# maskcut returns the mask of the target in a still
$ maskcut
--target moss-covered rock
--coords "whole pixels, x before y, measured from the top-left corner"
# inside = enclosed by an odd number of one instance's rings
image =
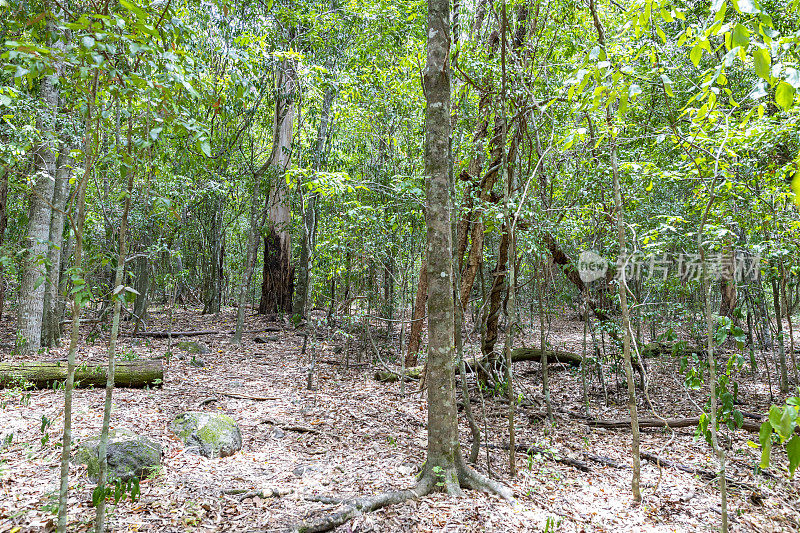
[[[241,432],[236,422],[230,417],[221,413],[193,412],[188,412],[178,415],[171,424],[171,430],[183,440],[189,452],[198,454],[211,458],[229,456],[242,449],[242,439]]]
[[[136,477],[141,479],[149,475],[160,466],[163,453],[161,444],[142,435],[126,430],[117,430],[111,429],[109,433],[109,437],[107,449],[108,481],[126,481]],[[96,436],[83,441],[76,450],[75,461],[86,465],[89,478],[96,483],[99,477],[99,451],[100,437]]]
[[[182,350],[188,353],[193,354],[210,354],[210,348],[206,345],[200,342],[192,341],[181,341],[177,343],[177,347]]]

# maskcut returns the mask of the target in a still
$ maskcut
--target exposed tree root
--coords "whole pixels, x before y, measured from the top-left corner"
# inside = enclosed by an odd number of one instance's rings
[[[322,496],[305,498],[325,503],[342,504],[345,508],[312,522],[304,522],[292,529],[298,533],[318,533],[332,530],[362,514],[378,510],[385,507],[402,503],[409,500],[418,499],[436,491],[442,491],[452,496],[462,495],[462,488],[481,491],[498,495],[513,505],[518,505],[510,488],[479,473],[467,466],[463,459],[458,458],[455,466],[435,473],[435,467],[426,467],[417,485],[410,489],[386,492],[375,496],[356,498],[344,501],[336,498]]]

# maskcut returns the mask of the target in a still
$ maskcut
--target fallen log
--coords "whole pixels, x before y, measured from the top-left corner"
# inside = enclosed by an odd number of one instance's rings
[[[664,466],[676,469],[680,471],[700,476],[702,478],[708,480],[713,480],[719,477],[718,473],[708,470],[682,464],[662,458],[648,452],[640,451],[641,458],[660,466]],[[754,485],[726,476],[726,483],[730,486],[737,486],[751,490],[760,494],[760,492]]]
[[[679,343],[675,344],[657,343],[651,343],[641,347],[640,351],[643,357],[655,357],[661,355],[681,355],[693,353],[699,355],[705,355],[707,350],[703,347],[689,346],[683,346]]]
[[[678,428],[695,427],[699,425],[700,417],[688,417],[686,418],[677,418],[661,420],[657,419],[639,419],[639,428],[663,428],[667,427],[674,428]],[[587,420],[586,424],[593,427],[607,429],[630,429],[631,425],[630,419],[621,419],[617,420]],[[749,420],[744,420],[741,429],[758,434],[760,430],[761,423]]]
[[[67,376],[67,363],[62,361],[26,361],[22,362],[0,362],[0,387],[5,387],[22,382],[32,383],[36,388],[48,388],[59,382],[63,382]],[[148,359],[135,361],[117,361],[115,365],[115,385],[119,387],[141,388],[147,386],[156,386],[163,383],[163,365],[161,359]],[[75,375],[75,387],[105,387],[107,364],[84,363],[76,366]]]
[[[172,332],[164,331],[137,332],[131,336],[138,337],[163,338],[178,337],[224,334],[225,332],[214,330],[200,330],[196,331],[174,331]]]
[[[209,335],[231,335],[235,333],[235,330],[226,331],[214,330],[196,330],[192,331],[175,331],[171,332],[167,331],[146,331],[133,334],[131,336],[138,337],[161,338],[194,336]],[[254,330],[248,330],[242,333],[280,332],[284,330],[277,326],[266,326],[262,328]]]
[[[548,364],[566,364],[572,366],[580,366],[583,358],[579,355],[574,353],[558,350],[547,350]],[[542,350],[538,348],[517,348],[511,351],[512,362],[532,361],[541,362]],[[384,382],[391,382],[398,381],[400,377],[400,371],[377,371],[374,376],[376,380]],[[425,366],[406,367],[404,375],[407,380],[419,380]],[[465,359],[465,368],[467,372],[473,372],[477,367],[488,364],[487,358],[475,359]]]

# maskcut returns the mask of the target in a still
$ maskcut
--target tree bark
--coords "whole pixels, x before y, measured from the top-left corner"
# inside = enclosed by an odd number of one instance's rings
[[[494,347],[497,341],[498,333],[498,323],[503,294],[505,286],[505,281],[508,258],[509,238],[509,233],[505,223],[501,230],[501,236],[497,263],[493,273],[493,280],[489,296],[490,300],[485,319],[485,330],[481,345],[482,353],[488,357],[494,356]]]
[[[57,72],[44,78],[41,85],[42,114],[37,117],[37,127],[41,132],[43,139],[34,151],[34,166],[35,172],[29,214],[29,221],[24,244],[26,250],[23,260],[23,270],[21,278],[19,305],[17,320],[18,340],[21,344],[20,348],[23,353],[34,353],[41,347],[42,329],[47,272],[46,265],[50,232],[51,210],[56,174],[56,161],[57,151],[53,148],[57,143],[57,130],[56,119],[59,95],[57,86],[58,76]]]
[[[423,75],[424,90],[426,98],[425,130],[426,134],[425,150],[428,296],[428,358],[427,362],[428,430],[427,460],[424,469],[424,477],[439,479],[440,487],[450,494],[461,493],[457,462],[463,462],[460,449],[455,392],[454,361],[454,337],[453,276],[450,185],[451,174],[450,155],[451,130],[450,115],[450,73],[448,61],[450,49],[449,0],[429,0],[428,25],[427,60]]]

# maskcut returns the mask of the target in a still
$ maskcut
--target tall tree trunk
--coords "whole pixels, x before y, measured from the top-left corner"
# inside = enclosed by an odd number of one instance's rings
[[[424,83],[427,102],[425,126],[426,135],[425,154],[427,206],[426,210],[427,232],[428,335],[429,341],[427,369],[428,399],[428,439],[426,473],[435,475],[448,493],[455,494],[460,492],[456,461],[461,459],[455,398],[454,361],[454,315],[452,281],[453,277],[451,224],[450,173],[450,77],[448,59],[450,45],[449,30],[449,0],[429,0],[428,58],[424,73]]]
[[[623,362],[628,392],[628,406],[631,423],[632,436],[631,447],[633,462],[633,472],[631,484],[633,499],[637,502],[641,502],[640,481],[640,440],[634,378],[631,357],[631,341],[632,331],[630,323],[630,314],[627,302],[627,285],[625,279],[625,269],[623,265],[619,288],[620,305],[623,321]],[[620,258],[627,259],[627,242],[625,230],[624,213],[618,165],[618,156],[616,136],[611,104],[609,103],[606,112],[607,127],[611,133],[610,142],[610,153],[614,198],[616,214],[616,223]],[[597,34],[600,47],[606,52],[605,34],[594,0],[589,0],[589,8]]]
[[[73,162],[70,156],[70,147],[66,144],[62,144],[58,158],[58,165],[52,203],[53,207],[49,232],[50,247],[48,251],[48,267],[47,284],[44,299],[44,310],[42,340],[42,344],[46,346],[54,346],[58,344],[61,336],[61,317],[59,301],[60,297],[59,290],[61,283],[62,250],[65,221],[65,210],[69,192],[69,184],[72,173],[71,166]]]
[[[630,314],[627,301],[627,285],[625,281],[625,267],[621,267],[622,277],[619,284],[620,307],[623,320],[623,360],[628,392],[628,408],[631,421],[633,466],[632,487],[633,498],[637,502],[641,501],[640,484],[640,441],[634,379],[631,356],[631,339],[632,333],[630,319]],[[617,161],[617,154],[616,141],[612,137],[611,155],[614,196],[617,213],[617,233],[620,257],[627,258],[627,242],[625,232],[624,214]],[[612,127],[610,109],[608,112],[609,126]]]
[[[57,86],[58,76],[57,72],[44,78],[41,85],[42,114],[37,118],[37,127],[44,138],[34,151],[34,166],[35,172],[29,214],[29,221],[24,244],[26,250],[23,260],[23,269],[19,293],[20,299],[17,320],[17,328],[21,350],[25,353],[35,352],[41,347],[42,329],[47,272],[46,267],[52,210],[51,205],[56,177],[57,137],[56,117],[59,95]],[[52,22],[47,27],[52,28]]]
[[[485,478],[468,467],[461,456],[455,396],[454,351],[454,306],[450,182],[452,176],[450,154],[450,74],[448,62],[450,47],[449,24],[449,0],[428,0],[427,62],[423,74],[426,102],[425,128],[426,134],[425,150],[428,287],[428,325],[429,341],[427,369],[428,415],[428,436],[427,457],[420,483],[422,490],[443,490],[452,495],[461,494],[461,487],[494,491],[509,500],[514,499],[509,489]]]
[[[287,59],[282,62],[277,74],[277,88],[275,118],[273,132],[273,150],[268,164],[272,171],[269,175],[272,179],[269,193],[267,198],[268,220],[267,234],[264,239],[264,260],[262,290],[259,313],[291,312],[292,306],[292,298],[294,287],[294,273],[291,261],[290,199],[287,193],[284,175],[290,162],[294,117],[294,103],[296,87],[296,74],[293,60]]]
[[[4,166],[0,170],[0,247],[2,247],[5,241],[5,235],[7,227],[8,216],[7,209],[8,187],[8,174]],[[3,266],[0,264],[0,320],[3,316],[5,300],[6,285]]]

